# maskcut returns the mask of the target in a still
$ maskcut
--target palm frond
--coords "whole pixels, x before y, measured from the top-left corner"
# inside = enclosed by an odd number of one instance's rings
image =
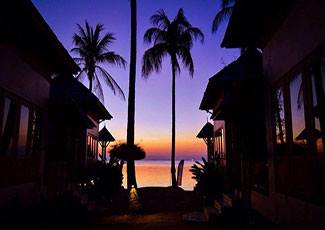
[[[103,63],[104,62],[108,62],[106,63],[117,65],[117,66],[125,68],[127,63],[123,57],[115,53],[110,51],[111,52],[106,52],[102,54],[98,57],[97,58],[98,61]]]
[[[150,28],[145,32],[143,40],[144,40],[144,43],[150,44],[152,42],[157,43],[157,41],[161,41],[165,36],[165,34],[166,32],[162,30],[161,29],[156,27],[151,27],[153,28]]]
[[[162,28],[162,29],[166,29],[170,24],[170,21],[165,13],[163,9],[161,9],[157,11],[156,14],[152,15],[150,19],[150,20],[152,24]]]
[[[104,28],[103,24],[97,24],[93,33],[93,41],[99,41],[101,30],[102,32]]]
[[[115,38],[113,33],[107,33],[98,41],[97,48],[99,51],[99,53],[103,53],[100,51],[106,51],[108,46],[113,43],[116,39],[117,38]]]
[[[178,11],[177,15],[174,20],[174,21],[176,24],[184,26],[186,28],[192,27],[192,26],[186,17],[185,18],[184,12],[182,8],[181,7]]]
[[[96,84],[94,90],[95,92],[98,96],[99,99],[103,104],[104,100],[104,96],[102,87],[99,79],[96,72],[94,73],[95,77],[95,82]]]
[[[194,73],[194,65],[190,50],[188,49],[183,49],[182,51],[178,53],[179,58],[181,59],[183,64],[188,70],[191,77],[193,77]]]
[[[233,11],[234,6],[227,6],[229,7],[221,8],[221,9],[216,15],[213,21],[212,26],[212,32],[215,33],[218,29],[221,23],[225,20],[229,18]]]
[[[199,40],[202,44],[204,41],[204,35],[203,33],[199,28],[195,27],[191,27],[187,29],[184,33],[186,34],[186,33],[190,34],[191,38],[195,40]]]
[[[237,0],[222,0],[221,3],[221,8],[225,8],[230,5],[234,5],[236,1]]]
[[[103,78],[106,84],[110,87],[114,94],[115,95],[117,94],[122,97],[123,100],[125,100],[125,96],[123,91],[114,79],[105,69],[100,66],[96,65],[96,68],[100,71],[101,75]]]
[[[159,43],[150,48],[146,51],[145,52],[142,59],[142,76],[146,78],[147,78],[150,73],[154,70],[158,73],[161,69],[162,65],[162,59],[167,53],[167,48],[168,48],[165,43]]]

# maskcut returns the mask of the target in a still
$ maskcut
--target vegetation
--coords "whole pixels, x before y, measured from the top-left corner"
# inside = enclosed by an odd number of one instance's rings
[[[143,148],[136,144],[135,144],[131,146],[125,143],[121,143],[123,144],[118,144],[114,146],[113,147],[110,152],[110,155],[111,159],[119,159],[124,161],[135,160],[141,160],[145,158],[145,152]]]
[[[196,180],[197,182],[195,186],[194,190],[200,193],[206,198],[207,204],[212,204],[215,198],[216,199],[221,199],[222,197],[223,192],[224,188],[223,179],[223,174],[222,169],[216,160],[210,161],[209,162],[204,158],[202,158],[203,163],[196,161],[194,165],[191,167],[190,171],[192,172],[193,176],[192,178]]]
[[[78,24],[78,32],[73,35],[73,40],[75,47],[71,51],[79,56],[73,59],[81,66],[81,70],[77,76],[77,79],[81,79],[86,72],[89,82],[89,90],[92,91],[93,89],[93,80],[95,83],[95,91],[98,97],[103,101],[104,97],[103,90],[101,84],[100,79],[104,80],[107,86],[110,87],[114,94],[119,94],[124,100],[125,98],[124,93],[120,87],[109,73],[103,66],[103,64],[108,64],[120,66],[125,68],[126,62],[121,56],[112,51],[108,50],[109,45],[113,43],[116,39],[112,33],[107,33],[101,36],[101,32],[105,29],[102,24],[97,24],[95,28],[91,27],[86,20],[85,24],[85,28]]]
[[[89,166],[83,174],[81,182],[81,186],[88,192],[90,198],[96,200],[100,200],[103,198],[108,199],[115,193],[121,191],[122,188],[123,176],[122,172],[123,162],[116,159],[108,163],[103,161],[99,161]]]
[[[130,57],[130,61],[129,84],[128,107],[127,135],[127,144],[130,146],[134,145],[134,137],[135,115],[135,93],[136,71],[136,57],[137,49],[136,45],[137,39],[137,17],[136,0],[130,0],[131,14],[131,38]],[[127,186],[129,190],[133,186],[137,187],[135,172],[135,166],[133,160],[129,160],[127,163]]]
[[[221,8],[218,12],[214,18],[212,25],[212,32],[215,33],[216,33],[219,27],[222,22],[230,17],[233,11],[236,0],[222,0],[221,3]]]
[[[176,115],[175,106],[175,80],[176,74],[180,72],[179,58],[182,62],[184,67],[188,69],[191,77],[194,73],[194,65],[190,50],[193,45],[193,41],[199,39],[203,44],[204,36],[200,29],[192,26],[185,16],[183,10],[180,8],[175,18],[171,22],[163,10],[160,10],[150,18],[151,22],[154,27],[148,29],[145,33],[144,38],[144,42],[149,44],[153,43],[153,46],[144,53],[142,63],[142,74],[146,79],[152,71],[160,72],[162,66],[162,58],[169,55],[172,66],[172,140],[171,163],[172,186],[177,187],[176,177],[175,160],[175,113]]]

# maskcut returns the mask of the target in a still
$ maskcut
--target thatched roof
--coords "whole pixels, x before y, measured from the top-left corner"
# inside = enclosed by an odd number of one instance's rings
[[[102,141],[111,142],[115,141],[115,139],[112,135],[107,129],[105,125],[99,132],[98,139],[98,141]]]
[[[200,110],[208,110],[213,109],[220,103],[222,99],[226,96],[224,92],[227,88],[230,88],[233,82],[247,80],[251,79],[255,79],[262,76],[262,54],[258,50],[254,49],[249,49],[243,54],[235,61],[228,65],[216,74],[210,78],[206,89],[200,105]]]
[[[207,122],[200,131],[197,135],[197,138],[209,138],[214,137],[214,133],[213,132],[214,126],[209,122]]]

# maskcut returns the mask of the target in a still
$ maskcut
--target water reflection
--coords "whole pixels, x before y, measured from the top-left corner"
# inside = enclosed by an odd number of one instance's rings
[[[171,185],[170,166],[170,161],[137,161],[136,164],[136,172],[138,187],[155,186],[161,186],[163,187]],[[192,190],[196,182],[192,179],[192,175],[189,170],[193,163],[192,161],[185,161],[183,171],[182,185],[180,186],[185,190]],[[123,185],[125,188],[127,184],[126,177],[126,164],[123,168],[123,174],[124,176]]]

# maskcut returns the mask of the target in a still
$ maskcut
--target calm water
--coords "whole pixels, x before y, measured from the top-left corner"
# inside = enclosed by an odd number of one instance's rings
[[[136,161],[136,175],[137,179],[138,187],[155,186],[170,186],[171,184],[170,165],[170,161]],[[185,190],[192,190],[196,182],[192,179],[192,175],[189,170],[191,166],[195,163],[191,161],[185,161],[183,171],[182,183],[181,187]],[[124,174],[123,186],[126,187],[126,164],[123,168],[123,176]],[[176,167],[177,167],[179,162],[176,162]]]

